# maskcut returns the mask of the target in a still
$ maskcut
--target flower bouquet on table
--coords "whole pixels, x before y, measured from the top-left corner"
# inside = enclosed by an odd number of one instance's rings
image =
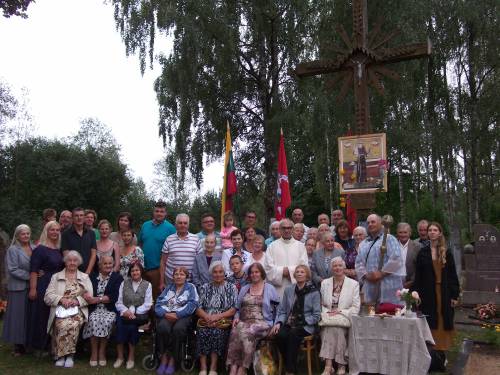
[[[421,302],[418,292],[414,291],[410,293],[409,289],[404,288],[397,291],[396,296],[405,304],[405,308],[403,309],[402,314],[408,317],[415,317],[416,313],[412,309],[420,304]]]

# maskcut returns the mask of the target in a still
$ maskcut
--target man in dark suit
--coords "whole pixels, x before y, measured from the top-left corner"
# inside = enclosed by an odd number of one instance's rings
[[[414,280],[415,274],[416,257],[421,248],[421,246],[417,241],[413,241],[410,239],[412,230],[411,231],[411,227],[408,223],[402,222],[397,225],[397,229],[396,236],[399,242],[401,249],[401,254],[406,271],[406,275],[403,280],[403,286],[406,288],[411,288]]]
[[[429,241],[427,233],[427,229],[429,225],[429,222],[425,219],[421,219],[417,224],[417,232],[419,237],[413,241],[422,248],[429,243]]]

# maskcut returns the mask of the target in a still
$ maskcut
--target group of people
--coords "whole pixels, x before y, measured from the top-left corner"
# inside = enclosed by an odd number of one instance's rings
[[[90,367],[107,366],[106,351],[109,339],[116,343],[117,357],[113,366],[133,368],[141,331],[155,324],[161,361],[158,375],[174,373],[181,342],[193,323],[197,325],[196,353],[200,363],[200,375],[216,375],[220,359],[224,358],[231,375],[243,375],[252,364],[255,350],[261,339],[273,338],[281,354],[287,375],[297,373],[298,350],[304,337],[319,334],[321,338],[320,357],[325,360],[324,375],[345,373],[348,358],[347,341],[350,316],[359,313],[361,302],[399,302],[395,292],[404,287],[418,291],[422,299],[421,310],[427,317],[438,350],[448,350],[453,333],[453,308],[457,302],[459,287],[453,257],[448,249],[439,223],[418,222],[419,240],[411,240],[411,227],[405,223],[398,223],[395,237],[389,234],[385,238],[387,250],[382,259],[383,267],[379,269],[383,229],[380,216],[373,214],[368,217],[366,229],[360,226],[351,231],[340,209],[333,212],[331,226],[329,215],[318,215],[318,226],[309,228],[302,223],[304,216],[300,208],[293,209],[292,218],[270,223],[269,236],[256,225],[256,212],[246,212],[244,229],[235,228],[232,212],[224,214],[224,225],[220,232],[215,230],[215,216],[207,213],[201,217],[202,230],[197,235],[189,232],[189,215],[178,214],[173,225],[168,221],[165,202],[156,202],[151,220],[145,222],[136,235],[132,216],[126,212],[119,214],[115,232],[108,220],[97,221],[96,211],[77,208],[70,213],[62,211],[58,223],[54,210],[45,210],[43,216],[45,224],[39,240],[33,245],[30,228],[23,224],[17,227],[5,259],[8,276],[8,306],[3,325],[3,340],[14,344],[14,355],[21,355],[28,349],[53,355],[56,366],[72,367],[79,338],[89,339],[91,348]]]

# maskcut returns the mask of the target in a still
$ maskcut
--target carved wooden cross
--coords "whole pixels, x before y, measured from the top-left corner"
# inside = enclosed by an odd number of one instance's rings
[[[384,94],[384,87],[380,79],[380,75],[395,79],[399,78],[397,73],[384,66],[388,64],[429,56],[431,52],[431,42],[412,44],[391,48],[385,48],[386,43],[395,36],[397,32],[386,34],[381,33],[381,22],[378,22],[372,31],[368,33],[367,0],[353,0],[353,35],[350,39],[342,25],[336,28],[348,49],[334,49],[339,53],[335,59],[326,59],[298,64],[293,74],[299,77],[304,77],[334,73],[339,73],[334,79],[327,82],[327,86],[331,87],[337,82],[343,79],[342,87],[337,98],[338,102],[344,98],[350,86],[354,83],[355,111],[355,134],[367,134],[372,132],[370,120],[368,85],[373,86],[379,93]]]

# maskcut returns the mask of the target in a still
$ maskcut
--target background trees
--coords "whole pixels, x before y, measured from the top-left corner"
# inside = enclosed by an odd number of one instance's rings
[[[114,0],[116,23],[129,53],[138,52],[144,70],[154,56],[154,42],[159,33],[172,38],[174,47],[169,55],[160,50],[158,56],[164,70],[155,84],[160,114],[159,131],[183,166],[188,167],[198,185],[201,181],[203,162],[221,155],[225,120],[230,121],[236,145],[235,155],[243,203],[257,204],[257,210],[268,218],[272,215],[278,133],[280,125],[285,131],[294,203],[305,208],[306,217],[312,222],[318,212],[337,205],[337,137],[346,134],[352,123],[352,96],[340,105],[333,100],[339,89],[328,90],[323,78],[292,82],[286,71],[305,59],[336,56],[333,45],[343,46],[334,26],[342,23],[350,34],[352,14],[349,2],[343,0],[305,1],[248,1],[220,2],[215,0],[150,2]],[[434,50],[431,59],[400,64],[394,67],[402,78],[397,81],[385,81],[386,97],[371,96],[373,130],[388,133],[390,192],[378,197],[378,212],[392,212],[396,218],[414,223],[422,217],[446,221],[455,237],[460,238],[459,227],[469,233],[473,222],[499,222],[499,108],[494,99],[499,88],[498,61],[500,44],[498,40],[500,5],[494,0],[475,2],[456,0],[445,2],[435,0],[403,1],[368,1],[370,29],[379,17],[385,18],[383,28],[386,32],[399,27],[400,33],[390,43],[408,43],[430,37]]]
[[[339,105],[334,99],[340,88],[329,89],[326,78],[311,78],[296,83],[286,72],[299,61],[335,56],[333,45],[343,46],[334,26],[341,24],[351,33],[351,3],[345,0],[297,1],[278,1],[241,0],[230,2],[207,0],[162,1],[114,0],[115,20],[129,54],[137,53],[145,70],[151,59],[158,58],[164,70],[155,83],[160,115],[159,129],[167,145],[165,160],[158,164],[158,195],[173,203],[170,212],[212,210],[217,196],[196,198],[205,163],[217,159],[222,153],[225,124],[229,119],[233,136],[240,193],[239,200],[241,211],[251,207],[266,221],[271,215],[275,186],[276,156],[279,127],[284,129],[294,204],[304,208],[307,222],[314,223],[318,213],[338,205],[337,137],[346,135],[353,122],[352,95]],[[370,0],[368,4],[370,29],[380,16],[385,17],[384,31],[400,28],[400,34],[389,43],[408,43],[430,37],[435,48],[431,59],[395,65],[401,79],[396,81],[384,80],[386,96],[371,96],[373,130],[388,133],[390,192],[378,196],[378,213],[390,212],[399,220],[406,220],[413,224],[422,217],[445,221],[454,240],[470,231],[472,223],[480,221],[498,223],[500,215],[499,182],[498,72],[498,28],[499,3],[495,0],[475,2],[456,0],[444,2],[435,0],[395,1]],[[120,160],[120,151],[97,119],[86,119],[79,134],[55,144],[53,140],[33,140],[24,132],[4,143],[5,122],[20,113],[21,100],[12,96],[4,85],[0,84],[0,134],[2,154],[2,188],[8,194],[23,195],[21,186],[38,175],[30,172],[28,180],[22,180],[32,158],[40,157],[47,163],[57,161],[57,168],[70,164],[68,156],[89,164],[108,163],[111,169],[118,168],[129,193],[114,191],[113,201],[96,201],[106,216],[131,204],[140,216],[149,217],[149,207],[141,210],[151,199],[142,182],[131,177]],[[38,194],[24,194],[34,203],[3,199],[12,217],[18,208],[41,206]],[[153,50],[159,35],[173,39],[172,52]],[[69,174],[75,179],[91,180],[92,176]],[[56,190],[62,206],[70,203]],[[88,197],[80,194],[79,199],[89,205]],[[61,149],[56,158],[44,157]],[[100,190],[109,188],[94,181]],[[84,185],[79,183],[68,187],[77,189]],[[85,191],[97,192],[85,184]]]

